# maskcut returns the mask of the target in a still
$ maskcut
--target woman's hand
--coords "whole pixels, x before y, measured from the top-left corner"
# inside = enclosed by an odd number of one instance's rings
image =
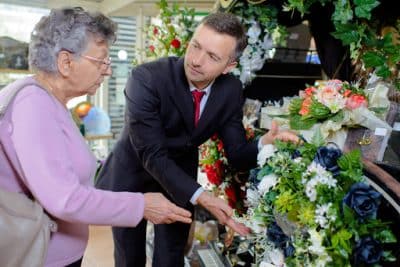
[[[144,218],[154,224],[167,224],[179,221],[185,223],[191,223],[192,221],[190,212],[184,209],[177,206],[171,202],[160,193],[145,193],[144,196],[145,201],[144,214]]]

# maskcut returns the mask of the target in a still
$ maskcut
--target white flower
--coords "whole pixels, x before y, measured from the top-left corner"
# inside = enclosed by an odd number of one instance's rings
[[[308,230],[308,232],[310,235],[310,240],[312,244],[308,248],[311,253],[317,255],[322,255],[325,253],[325,249],[322,245],[322,236],[316,230],[312,229]]]
[[[258,39],[261,33],[261,29],[258,23],[256,22],[252,24],[251,27],[249,27],[247,34],[249,38],[248,39],[248,43],[250,44],[254,44]]]
[[[255,190],[249,188],[248,190],[247,188],[246,194],[247,202],[250,207],[255,207],[259,204],[260,198],[260,194]]]
[[[309,184],[307,184],[306,189],[306,194],[307,196],[310,200],[312,202],[316,201],[317,196],[317,192],[314,186],[312,186]]]
[[[261,263],[263,263],[266,265],[261,265],[260,263],[260,267],[263,266],[267,266],[267,267],[271,266],[276,267],[281,267],[286,266],[283,252],[279,249],[275,248],[268,251],[265,256],[265,260]]]
[[[271,144],[267,144],[262,147],[261,152],[260,150],[257,156],[257,161],[259,166],[262,167],[265,165],[267,159],[273,156],[276,150],[274,146]]]
[[[276,185],[278,181],[277,179],[278,177],[274,174],[273,173],[263,177],[259,185],[258,186],[258,190],[261,196],[264,196],[265,194],[265,193],[269,192],[270,189]]]
[[[256,234],[264,234],[266,231],[266,227],[260,224],[260,223],[255,220],[251,220],[250,224],[246,225],[247,226]]]

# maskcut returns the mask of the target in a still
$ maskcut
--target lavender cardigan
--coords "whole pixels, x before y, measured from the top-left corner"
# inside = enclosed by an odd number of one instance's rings
[[[137,225],[143,217],[144,205],[144,199],[143,194],[123,192],[110,192],[96,189],[91,185],[96,168],[95,159],[81,135],[65,106],[45,91],[39,87],[32,77],[28,77],[8,85],[3,90],[18,83],[32,84],[20,91],[0,122],[0,187],[12,192],[31,192],[49,214],[55,218],[58,224],[58,232],[52,234],[48,251],[46,266],[58,267],[67,265],[82,257],[88,240],[88,224],[132,227]],[[13,155],[5,156],[5,151],[12,151]],[[22,178],[17,174],[22,173]],[[0,92],[0,102],[2,101]]]

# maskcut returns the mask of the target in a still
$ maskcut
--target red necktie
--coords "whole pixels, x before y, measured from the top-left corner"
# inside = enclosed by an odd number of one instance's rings
[[[204,91],[193,90],[192,93],[194,101],[194,111],[195,109],[194,124],[196,128],[198,121],[200,117],[200,104],[201,100],[205,93]]]

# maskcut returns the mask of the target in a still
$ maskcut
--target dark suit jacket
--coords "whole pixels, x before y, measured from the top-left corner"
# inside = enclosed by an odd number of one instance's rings
[[[216,132],[222,138],[229,162],[241,169],[254,167],[256,163],[257,143],[247,143],[245,139],[245,131],[242,125],[242,87],[240,81],[231,75],[222,75],[216,79],[213,85],[206,105],[196,128],[194,126],[194,111],[192,98],[184,71],[183,58],[170,57],[142,65],[133,70],[127,84],[125,91],[126,100],[125,125],[120,138],[101,171],[97,183],[97,187],[115,191],[148,192],[160,191],[165,192],[176,203],[181,206],[188,206],[190,198],[200,186],[196,181],[198,162],[198,147]]]

